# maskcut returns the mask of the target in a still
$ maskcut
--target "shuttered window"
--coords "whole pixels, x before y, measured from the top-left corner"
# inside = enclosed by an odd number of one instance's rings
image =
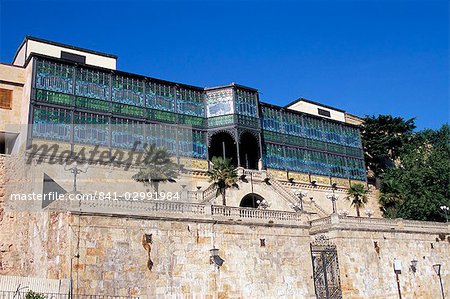
[[[1,89],[0,87],[0,108],[5,109],[12,109],[12,90],[5,89]]]

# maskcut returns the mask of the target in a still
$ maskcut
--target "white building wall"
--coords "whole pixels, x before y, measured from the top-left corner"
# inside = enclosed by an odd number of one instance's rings
[[[23,66],[27,58],[29,57],[31,53],[35,53],[57,58],[61,58],[61,51],[84,56],[86,57],[86,64],[105,68],[115,70],[116,68],[116,59],[111,57],[104,56],[78,50],[71,49],[67,47],[59,46],[54,45],[43,42],[28,39],[24,44],[20,50],[14,62],[15,65]]]
[[[345,113],[340,111],[334,110],[324,106],[319,105],[304,101],[299,101],[288,107],[289,109],[306,113],[322,117],[327,119],[331,119],[339,121],[345,122]],[[323,116],[318,113],[318,108],[325,110],[330,112],[330,117]]]

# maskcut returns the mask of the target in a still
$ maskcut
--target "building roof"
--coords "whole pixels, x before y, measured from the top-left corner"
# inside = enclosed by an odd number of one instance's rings
[[[299,98],[299,99],[293,101],[284,106],[286,108],[288,108],[295,104],[299,102],[305,102],[316,105],[324,107],[330,109],[345,113],[345,110],[344,110],[327,105],[317,102],[307,99],[303,98]]]
[[[18,48],[14,56],[13,60],[14,62],[19,52],[22,47],[28,40],[32,40],[38,42],[44,43],[52,45],[66,48],[70,49],[84,52],[93,54],[110,58],[116,59],[119,57],[116,55],[110,54],[93,50],[83,48],[65,44],[48,40],[31,36],[27,35],[22,42]]]

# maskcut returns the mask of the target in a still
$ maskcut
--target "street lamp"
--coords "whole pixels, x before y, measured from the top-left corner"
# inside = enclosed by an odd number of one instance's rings
[[[417,266],[418,260],[414,258],[415,259],[411,260],[411,264],[410,267],[413,273],[416,273],[417,269]]]
[[[401,260],[394,258],[393,266],[394,268],[394,272],[396,276],[396,280],[398,293],[399,299],[402,299],[400,283],[399,275],[402,271],[402,265]]]
[[[74,174],[73,185],[73,192],[76,193],[77,191],[76,187],[77,181],[77,175],[81,173],[86,173],[88,169],[88,164],[86,163],[81,165],[81,166],[76,162],[78,161],[75,161],[69,165],[66,163],[64,163],[64,170],[67,171],[68,171]]]
[[[255,202],[258,204],[258,208],[262,209],[266,209],[270,207],[271,205],[271,203],[265,199],[259,200],[259,199]]]
[[[372,209],[365,209],[364,211],[366,215],[370,218],[371,218],[371,217],[374,213]]]
[[[298,197],[298,201],[293,204],[292,207],[296,212],[302,211],[303,209],[303,198],[307,196],[307,191],[299,189],[298,189],[294,191],[294,194]]]
[[[218,269],[223,265],[224,261],[219,255],[218,253],[219,251],[220,250],[214,247],[211,249],[210,250],[210,264],[214,264],[217,268]]]
[[[434,264],[433,267],[434,271],[435,271],[439,278],[441,290],[442,296],[443,299],[445,299],[444,291],[441,277],[441,264]]]
[[[344,209],[342,209],[338,211],[338,214],[345,216],[346,216],[350,213],[346,210]]]
[[[326,198],[332,201],[333,209],[333,214],[336,213],[336,201],[337,201],[339,197],[334,192],[334,191],[333,189],[333,193],[330,193],[326,194]]]
[[[450,208],[448,206],[444,205],[442,206],[440,206],[440,208],[443,212],[444,210],[446,221],[447,223],[448,221],[448,213]]]

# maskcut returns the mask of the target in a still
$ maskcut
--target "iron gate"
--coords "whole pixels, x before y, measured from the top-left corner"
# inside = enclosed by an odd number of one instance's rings
[[[320,235],[311,245],[311,249],[313,269],[313,276],[316,296],[320,299],[324,298],[329,299],[335,299],[342,298],[342,293],[340,283],[339,267],[336,246],[328,241],[326,236]]]

